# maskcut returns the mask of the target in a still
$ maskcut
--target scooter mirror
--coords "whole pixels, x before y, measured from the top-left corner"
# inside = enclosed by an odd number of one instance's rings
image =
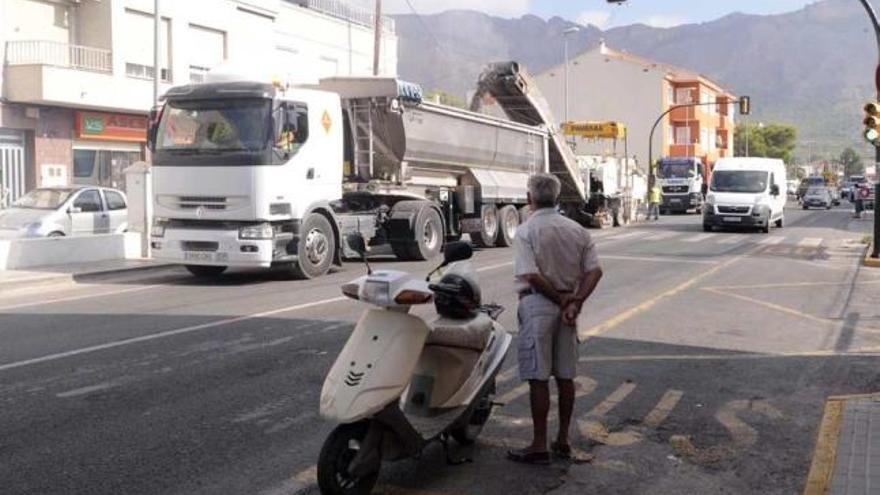
[[[460,242],[452,242],[445,245],[444,250],[444,266],[454,262],[470,259],[473,253],[472,247],[467,243],[458,241]]]

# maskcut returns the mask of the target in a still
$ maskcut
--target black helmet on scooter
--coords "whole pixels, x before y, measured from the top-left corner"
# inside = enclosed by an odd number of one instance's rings
[[[438,313],[443,316],[456,319],[464,319],[476,317],[479,311],[481,302],[481,294],[479,286],[467,277],[459,274],[447,274],[442,277],[439,283],[430,285],[434,295],[435,306]]]

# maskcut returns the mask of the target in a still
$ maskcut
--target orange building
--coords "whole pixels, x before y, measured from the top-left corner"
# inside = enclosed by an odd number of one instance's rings
[[[677,105],[704,102],[705,106],[677,108],[668,115],[663,138],[663,156],[681,158],[698,157],[703,163],[711,166],[720,158],[733,156],[734,120],[734,106],[735,96],[704,76],[674,68],[670,68],[665,81],[665,92],[664,107],[668,109]]]

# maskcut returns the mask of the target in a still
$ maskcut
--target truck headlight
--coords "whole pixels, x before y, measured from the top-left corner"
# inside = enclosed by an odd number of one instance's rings
[[[154,237],[160,237],[158,238],[164,237],[165,233],[166,227],[168,223],[166,220],[159,218],[154,218],[153,224],[151,230],[151,236]]]
[[[261,224],[243,227],[239,231],[239,239],[246,240],[265,240],[274,238],[274,230],[271,224],[267,223],[263,223]]]

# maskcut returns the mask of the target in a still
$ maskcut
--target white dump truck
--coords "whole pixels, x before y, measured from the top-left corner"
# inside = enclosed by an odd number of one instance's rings
[[[491,65],[480,78],[471,111],[425,102],[420,87],[394,78],[329,78],[310,88],[255,81],[225,80],[173,88],[165,94],[163,104],[154,112],[150,132],[155,220],[150,237],[155,259],[183,264],[196,276],[217,276],[230,267],[280,267],[300,278],[319,277],[352,253],[346,244],[348,233],[361,233],[371,246],[388,245],[401,260],[426,260],[438,254],[444,242],[467,234],[481,247],[510,246],[526,206],[526,185],[529,174],[542,171],[557,174],[563,185],[562,206],[574,219],[579,217],[588,196],[579,172],[577,161],[554,124],[547,105],[528,74],[513,62]],[[498,118],[479,112],[484,104],[497,104],[508,118]]]

